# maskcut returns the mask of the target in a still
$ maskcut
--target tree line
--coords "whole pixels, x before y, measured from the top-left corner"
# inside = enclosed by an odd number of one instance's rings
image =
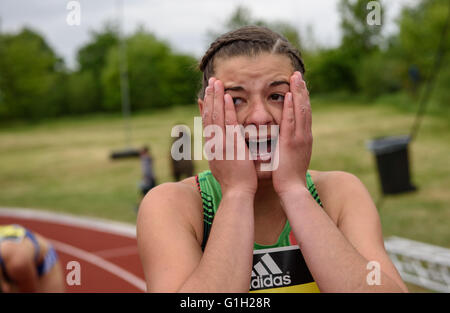
[[[404,7],[395,22],[398,29],[394,34],[385,35],[383,31],[384,23],[382,18],[380,25],[368,25],[367,20],[367,0],[340,0],[339,5],[342,38],[339,46],[331,48],[318,47],[304,40],[295,27],[282,21],[268,22],[253,18],[250,11],[244,7],[238,7],[220,29],[208,32],[212,40],[220,33],[248,24],[267,26],[283,34],[302,52],[307,69],[308,86],[312,95],[344,93],[350,97],[357,95],[371,101],[385,95],[405,94],[413,100],[417,97],[431,73],[436,56],[436,51],[450,8],[449,0],[420,0],[415,5]],[[121,111],[119,33],[115,23],[108,23],[100,30],[91,32],[89,41],[77,51],[77,70],[69,70],[65,65],[64,60],[55,53],[40,34],[28,27],[16,33],[0,33],[0,121],[21,120],[38,120],[43,118],[104,112],[117,112]],[[169,43],[140,27],[125,38],[130,100],[132,111],[146,110],[170,106],[195,103],[201,76],[196,67],[198,60],[191,55],[174,52]],[[433,95],[433,104],[438,109],[448,112],[450,96],[447,90],[450,83],[449,56],[442,62]],[[446,51],[450,46],[450,36],[446,36],[443,44]],[[387,7],[382,7],[383,16]]]

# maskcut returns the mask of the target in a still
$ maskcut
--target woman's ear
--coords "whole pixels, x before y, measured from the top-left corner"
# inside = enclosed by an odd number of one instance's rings
[[[203,113],[203,103],[204,103],[202,99],[198,98],[198,104],[201,117],[202,115],[203,117],[202,111]]]

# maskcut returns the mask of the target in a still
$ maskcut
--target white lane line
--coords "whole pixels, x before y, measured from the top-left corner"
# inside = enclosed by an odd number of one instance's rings
[[[96,252],[94,252],[94,254],[105,259],[118,257],[127,256],[134,254],[138,254],[138,250],[136,245],[132,245],[134,246],[129,246],[118,248],[101,250]]]
[[[112,263],[107,261],[100,257],[84,250],[78,248],[65,243],[60,242],[55,240],[50,240],[56,249],[62,252],[76,257],[97,266],[129,283],[137,288],[142,291],[146,292],[146,285],[145,281],[131,273],[116,265]]]
[[[0,216],[13,217],[24,219],[29,219],[39,221],[41,221],[85,228],[95,231],[106,233],[111,233],[121,235],[130,238],[136,238],[136,229],[135,225],[126,223],[96,218],[76,216],[64,213],[58,213],[46,211],[18,208],[6,208],[0,207]]]

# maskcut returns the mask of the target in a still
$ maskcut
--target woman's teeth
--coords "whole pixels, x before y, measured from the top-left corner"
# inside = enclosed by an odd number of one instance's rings
[[[272,152],[271,154],[272,148],[272,139],[254,139],[250,140],[250,139],[246,141],[246,142],[250,152],[251,153],[253,158],[257,160],[259,159],[265,161],[270,160],[272,156]]]

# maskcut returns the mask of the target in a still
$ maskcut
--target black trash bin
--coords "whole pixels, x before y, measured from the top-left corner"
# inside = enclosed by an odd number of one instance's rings
[[[140,149],[130,148],[126,148],[126,149],[118,151],[114,151],[110,154],[110,158],[114,160],[126,158],[138,158],[140,155]]]
[[[378,138],[372,140],[368,142],[367,147],[375,154],[377,166],[383,194],[397,194],[416,190],[416,188],[411,182],[409,166],[408,149],[408,145],[411,141],[411,137],[406,135],[407,136],[394,136]]]

